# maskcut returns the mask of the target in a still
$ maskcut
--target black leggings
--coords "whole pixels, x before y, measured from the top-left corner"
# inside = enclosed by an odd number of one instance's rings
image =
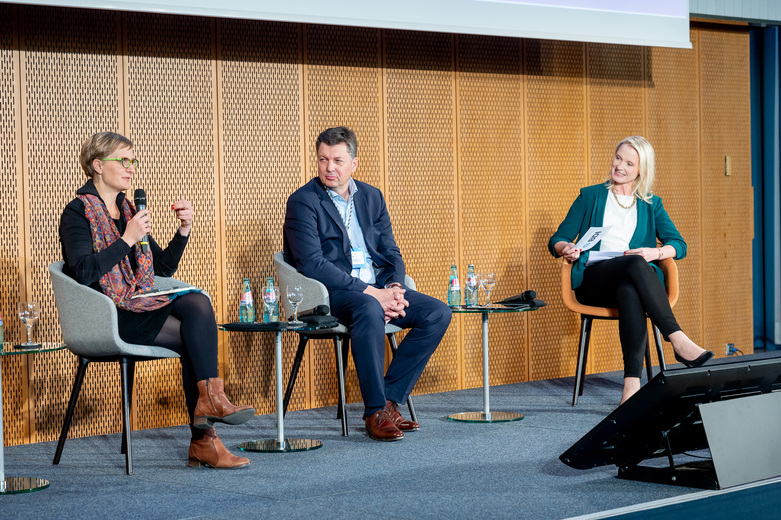
[[[191,423],[198,398],[197,381],[218,377],[218,337],[215,317],[211,303],[207,296],[198,292],[193,292],[175,298],[171,304],[172,310],[163,327],[154,340],[154,344],[177,352],[181,356],[182,378],[188,412]]]
[[[645,352],[648,346],[647,315],[658,328],[666,341],[673,332],[681,330],[673,314],[663,285],[650,265],[643,257],[636,255],[626,255],[594,264],[585,269],[582,285],[575,290],[579,302],[586,305],[615,308],[619,310],[619,332],[624,362],[624,377],[641,377]]]

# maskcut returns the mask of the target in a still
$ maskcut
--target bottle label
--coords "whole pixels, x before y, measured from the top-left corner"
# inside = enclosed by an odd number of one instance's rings
[[[460,286],[459,279],[455,277],[453,277],[450,281],[450,289],[453,290],[459,290],[460,292]]]
[[[466,282],[468,286],[475,286],[477,285],[477,281],[476,276],[472,275],[469,275],[467,278],[467,282]]]
[[[242,305],[252,305],[253,303],[252,291],[247,291],[243,293],[242,292],[240,303]]]

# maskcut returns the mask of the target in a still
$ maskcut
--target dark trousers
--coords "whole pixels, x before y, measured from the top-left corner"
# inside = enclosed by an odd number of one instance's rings
[[[579,302],[586,305],[615,308],[619,310],[619,332],[624,362],[624,377],[641,377],[644,355],[648,345],[646,314],[658,328],[666,340],[674,332],[681,330],[672,312],[665,289],[653,269],[644,258],[636,255],[628,255],[600,262],[586,268],[581,286],[575,290]]]
[[[329,293],[332,314],[342,323],[351,328],[351,348],[367,416],[383,408],[388,400],[404,404],[426,365],[448,328],[452,313],[446,303],[409,289],[405,292],[405,298],[410,304],[406,311],[406,316],[392,320],[390,324],[409,330],[394,356],[387,371],[383,378],[385,353],[384,312],[378,301],[372,296],[356,291],[339,290]]]
[[[155,339],[154,344],[177,352],[181,357],[182,375],[185,398],[191,423],[199,395],[197,381],[218,377],[218,332],[211,302],[207,296],[198,292],[192,292],[175,298],[171,304],[172,310],[161,330]]]

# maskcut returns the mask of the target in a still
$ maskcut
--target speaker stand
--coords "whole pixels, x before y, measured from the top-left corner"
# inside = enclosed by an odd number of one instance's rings
[[[665,452],[669,465],[665,467],[654,467],[637,465],[624,467],[618,466],[618,478],[646,482],[715,490],[720,489],[718,480],[713,461],[709,460],[696,461],[675,465],[672,453],[668,431],[663,431],[662,435],[666,445]]]
[[[659,467],[637,466],[626,468],[619,467],[618,478],[637,481],[672,485],[695,488],[715,490],[719,489],[718,482],[713,463],[710,459],[703,461],[696,461],[678,465],[673,467]]]

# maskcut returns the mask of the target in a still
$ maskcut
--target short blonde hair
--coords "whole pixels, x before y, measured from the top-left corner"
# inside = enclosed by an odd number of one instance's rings
[[[85,174],[88,178],[92,179],[96,173],[93,167],[93,161],[96,159],[103,159],[119,148],[124,146],[129,148],[133,148],[133,143],[127,138],[117,133],[111,132],[101,132],[93,135],[84,142],[81,149],[80,158],[80,163]]]
[[[625,138],[618,143],[615,148],[615,153],[624,144],[628,145],[638,153],[639,160],[638,169],[638,176],[633,183],[633,194],[642,201],[650,203],[653,194],[652,189],[655,178],[655,154],[652,145],[643,136],[631,136]],[[607,183],[609,189],[613,188],[614,183],[610,174]]]

